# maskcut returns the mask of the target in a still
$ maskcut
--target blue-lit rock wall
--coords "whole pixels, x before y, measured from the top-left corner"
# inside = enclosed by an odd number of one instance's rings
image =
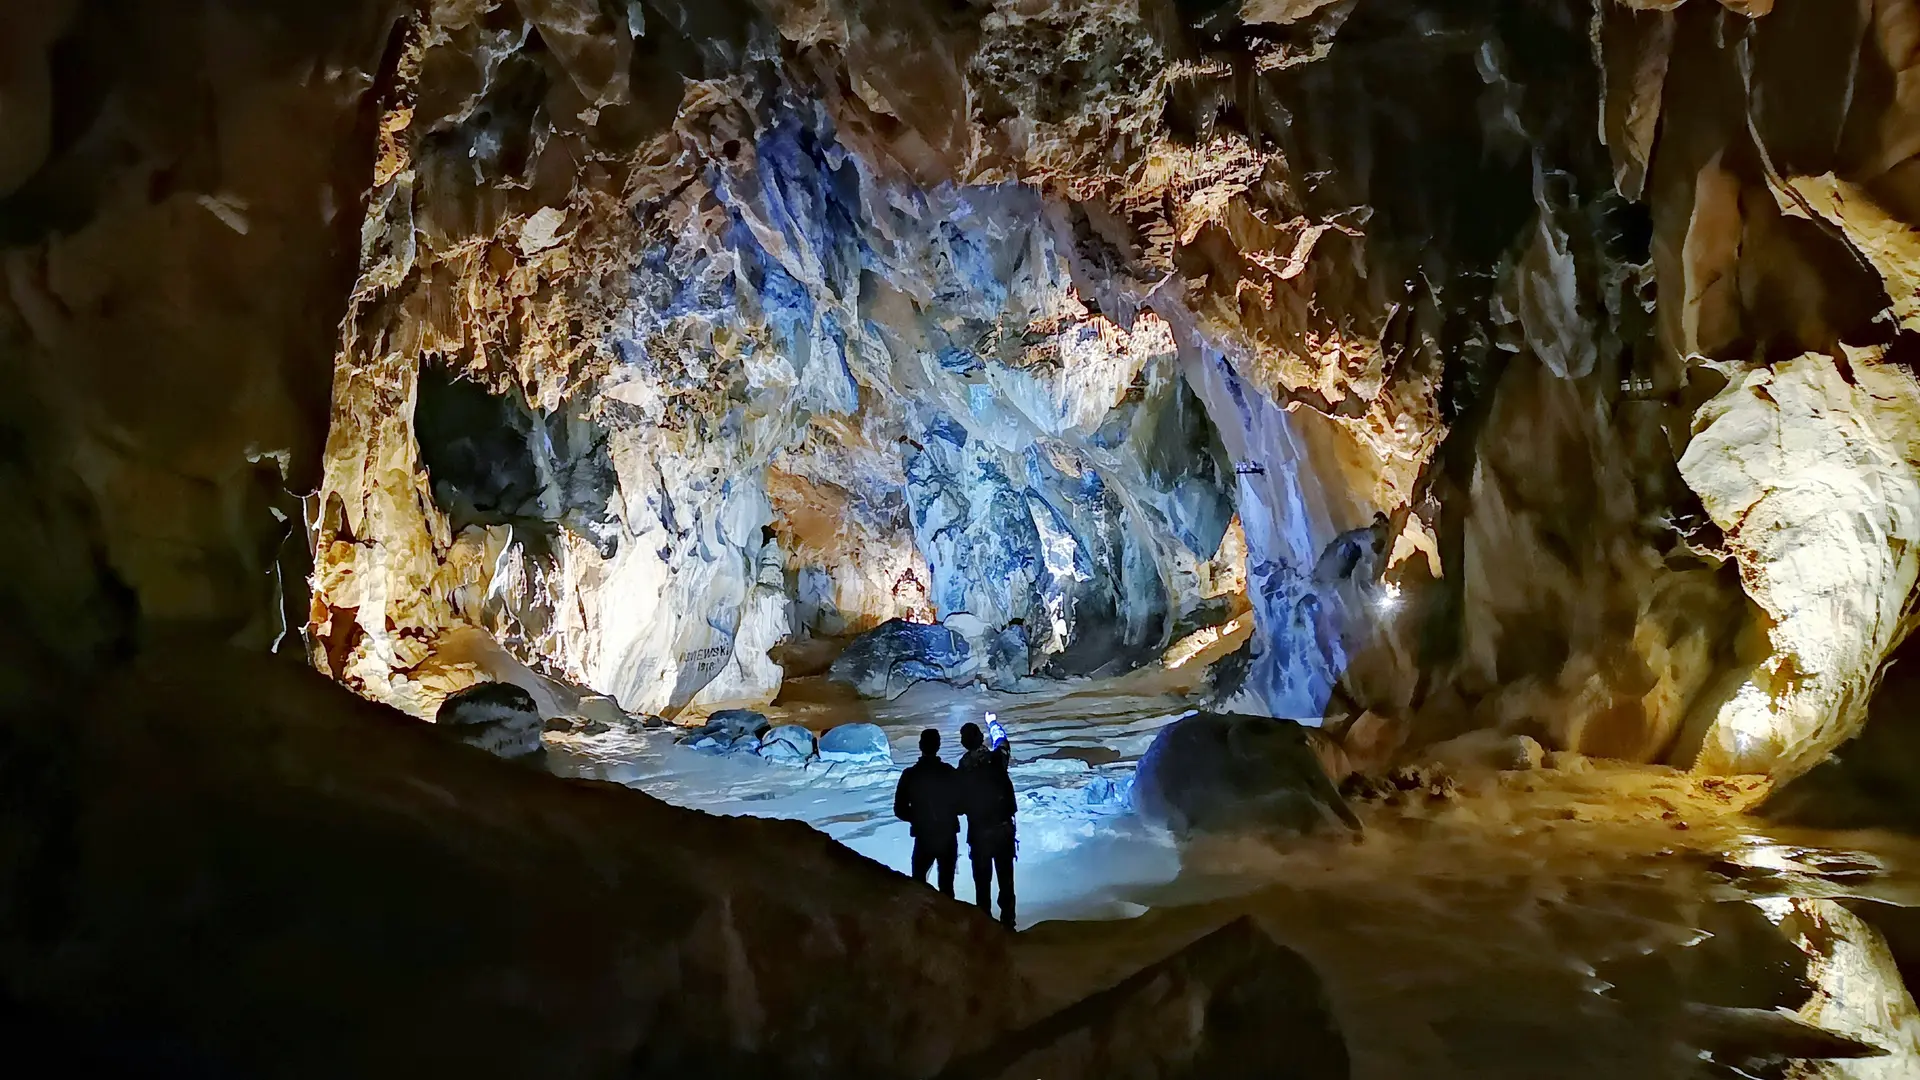
[[[705,200],[679,202],[679,226],[636,255],[629,303],[616,321],[616,362],[595,391],[615,404],[616,454],[635,532],[661,536],[644,557],[678,602],[605,610],[624,622],[676,617],[672,706],[700,699],[699,680],[756,630],[734,614],[749,594],[731,586],[770,541],[795,550],[787,569],[798,609],[761,609],[795,632],[852,630],[912,611],[887,605],[901,584],[858,572],[873,538],[897,537],[925,561],[924,595],[934,618],[962,616],[981,642],[1017,625],[1034,674],[1122,670],[1159,655],[1179,615],[1204,600],[1196,567],[1214,557],[1233,511],[1229,469],[1203,409],[1181,380],[1169,327],[1148,315],[1125,328],[1084,307],[1069,284],[1057,213],[1032,190],[1018,185],[922,188],[875,172],[834,142],[830,125],[811,103],[776,98],[751,114],[752,138],[727,137],[703,166]],[[700,523],[726,514],[741,490],[766,491],[771,470],[790,504],[820,497],[836,532],[799,535],[807,506],[774,505],[763,521],[715,531]],[[607,662],[623,701],[642,706],[658,663]],[[591,632],[629,652],[659,653],[662,639],[605,624]],[[843,596],[849,568],[866,595]],[[671,223],[676,206],[641,208]]]
[[[1201,349],[1187,369],[1217,421],[1237,474],[1236,494],[1247,543],[1248,594],[1257,621],[1245,691],[1254,701],[1242,703],[1280,717],[1316,723],[1324,714],[1349,661],[1345,642],[1349,623],[1366,619],[1366,612],[1348,612],[1338,592],[1315,580],[1314,570],[1324,551],[1340,534],[1336,514],[1355,515],[1351,493],[1329,491],[1324,463],[1314,462],[1298,429],[1301,421],[1249,386],[1219,353]]]

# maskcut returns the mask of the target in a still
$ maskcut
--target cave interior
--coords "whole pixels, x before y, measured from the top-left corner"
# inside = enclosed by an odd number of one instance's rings
[[[1920,295],[1920,4],[1912,0],[700,0],[37,0],[0,9],[0,557],[0,973],[0,1024],[20,1075],[1073,1078],[1920,1077],[1920,675]],[[1019,914],[918,882],[895,786],[929,728],[956,762],[964,724],[1004,724],[1017,825]]]

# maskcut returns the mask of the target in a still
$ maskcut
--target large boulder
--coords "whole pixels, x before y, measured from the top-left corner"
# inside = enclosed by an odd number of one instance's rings
[[[531,694],[521,687],[505,682],[482,682],[459,691],[445,699],[435,715],[435,724],[462,742],[510,760],[534,761],[543,755],[543,721]]]
[[[753,752],[758,750],[761,738],[772,726],[765,716],[757,711],[744,709],[724,709],[711,714],[704,725],[681,736],[680,741],[696,749],[724,752],[739,750]]]
[[[815,755],[815,738],[812,732],[802,725],[786,724],[771,728],[762,735],[755,752],[761,759],[780,764],[798,765],[803,764]]]
[[[893,619],[853,640],[828,671],[831,680],[853,687],[862,697],[893,698],[917,682],[932,680],[959,682],[971,676],[977,667],[973,651],[964,635],[946,626]]]
[[[1182,837],[1211,832],[1276,829],[1305,834],[1336,821],[1356,830],[1361,827],[1325,772],[1308,729],[1293,721],[1246,715],[1199,712],[1163,727],[1141,759],[1132,790],[1133,804],[1142,817]]]
[[[891,764],[892,752],[888,739],[883,729],[871,723],[853,723],[834,727],[820,737],[818,743],[818,755],[821,761],[858,764]]]
[[[1522,771],[1540,768],[1544,760],[1544,748],[1530,736],[1481,729],[1426,748],[1420,756],[1426,760],[1457,771]]]

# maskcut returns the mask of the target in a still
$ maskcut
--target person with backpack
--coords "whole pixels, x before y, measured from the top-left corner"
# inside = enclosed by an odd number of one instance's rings
[[[1017,806],[1009,774],[1010,744],[990,713],[987,720],[997,736],[992,746],[988,746],[979,725],[966,723],[959,734],[965,752],[957,769],[961,808],[968,818],[968,841],[977,905],[991,916],[991,887],[998,880],[1000,921],[1009,931],[1015,927],[1014,863],[1016,855],[1015,817]]]

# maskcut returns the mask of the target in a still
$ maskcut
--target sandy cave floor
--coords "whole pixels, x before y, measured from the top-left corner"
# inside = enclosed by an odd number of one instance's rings
[[[633,785],[672,802],[713,812],[803,819],[854,850],[905,873],[910,843],[906,826],[891,817],[892,786],[924,726],[938,726],[954,759],[959,724],[996,711],[1014,739],[1021,845],[1017,867],[1023,954],[1034,978],[1062,1000],[1119,977],[1237,914],[1248,913],[1322,972],[1355,1057],[1355,1077],[1770,1076],[1726,1070],[1749,1048],[1783,1038],[1769,1010],[1781,946],[1814,954],[1815,995],[1798,1016],[1888,1050],[1888,1056],[1822,1064],[1805,1076],[1920,1077],[1920,1016],[1883,943],[1837,900],[1920,907],[1920,844],[1890,835],[1789,833],[1741,813],[1765,792],[1758,779],[1698,779],[1669,770],[1580,761],[1572,768],[1461,777],[1454,797],[1359,805],[1365,836],[1220,841],[1183,851],[1128,812],[1123,791],[1157,729],[1188,709],[1189,673],[1152,670],[1020,696],[923,684],[893,701],[853,707],[808,701],[765,710],[776,723],[877,722],[891,737],[894,768],[792,768],[675,746],[674,730],[549,738],[556,771]],[[1095,963],[1078,944],[1093,921],[1131,919],[1123,947],[1105,946]],[[972,897],[963,857],[958,895]]]

